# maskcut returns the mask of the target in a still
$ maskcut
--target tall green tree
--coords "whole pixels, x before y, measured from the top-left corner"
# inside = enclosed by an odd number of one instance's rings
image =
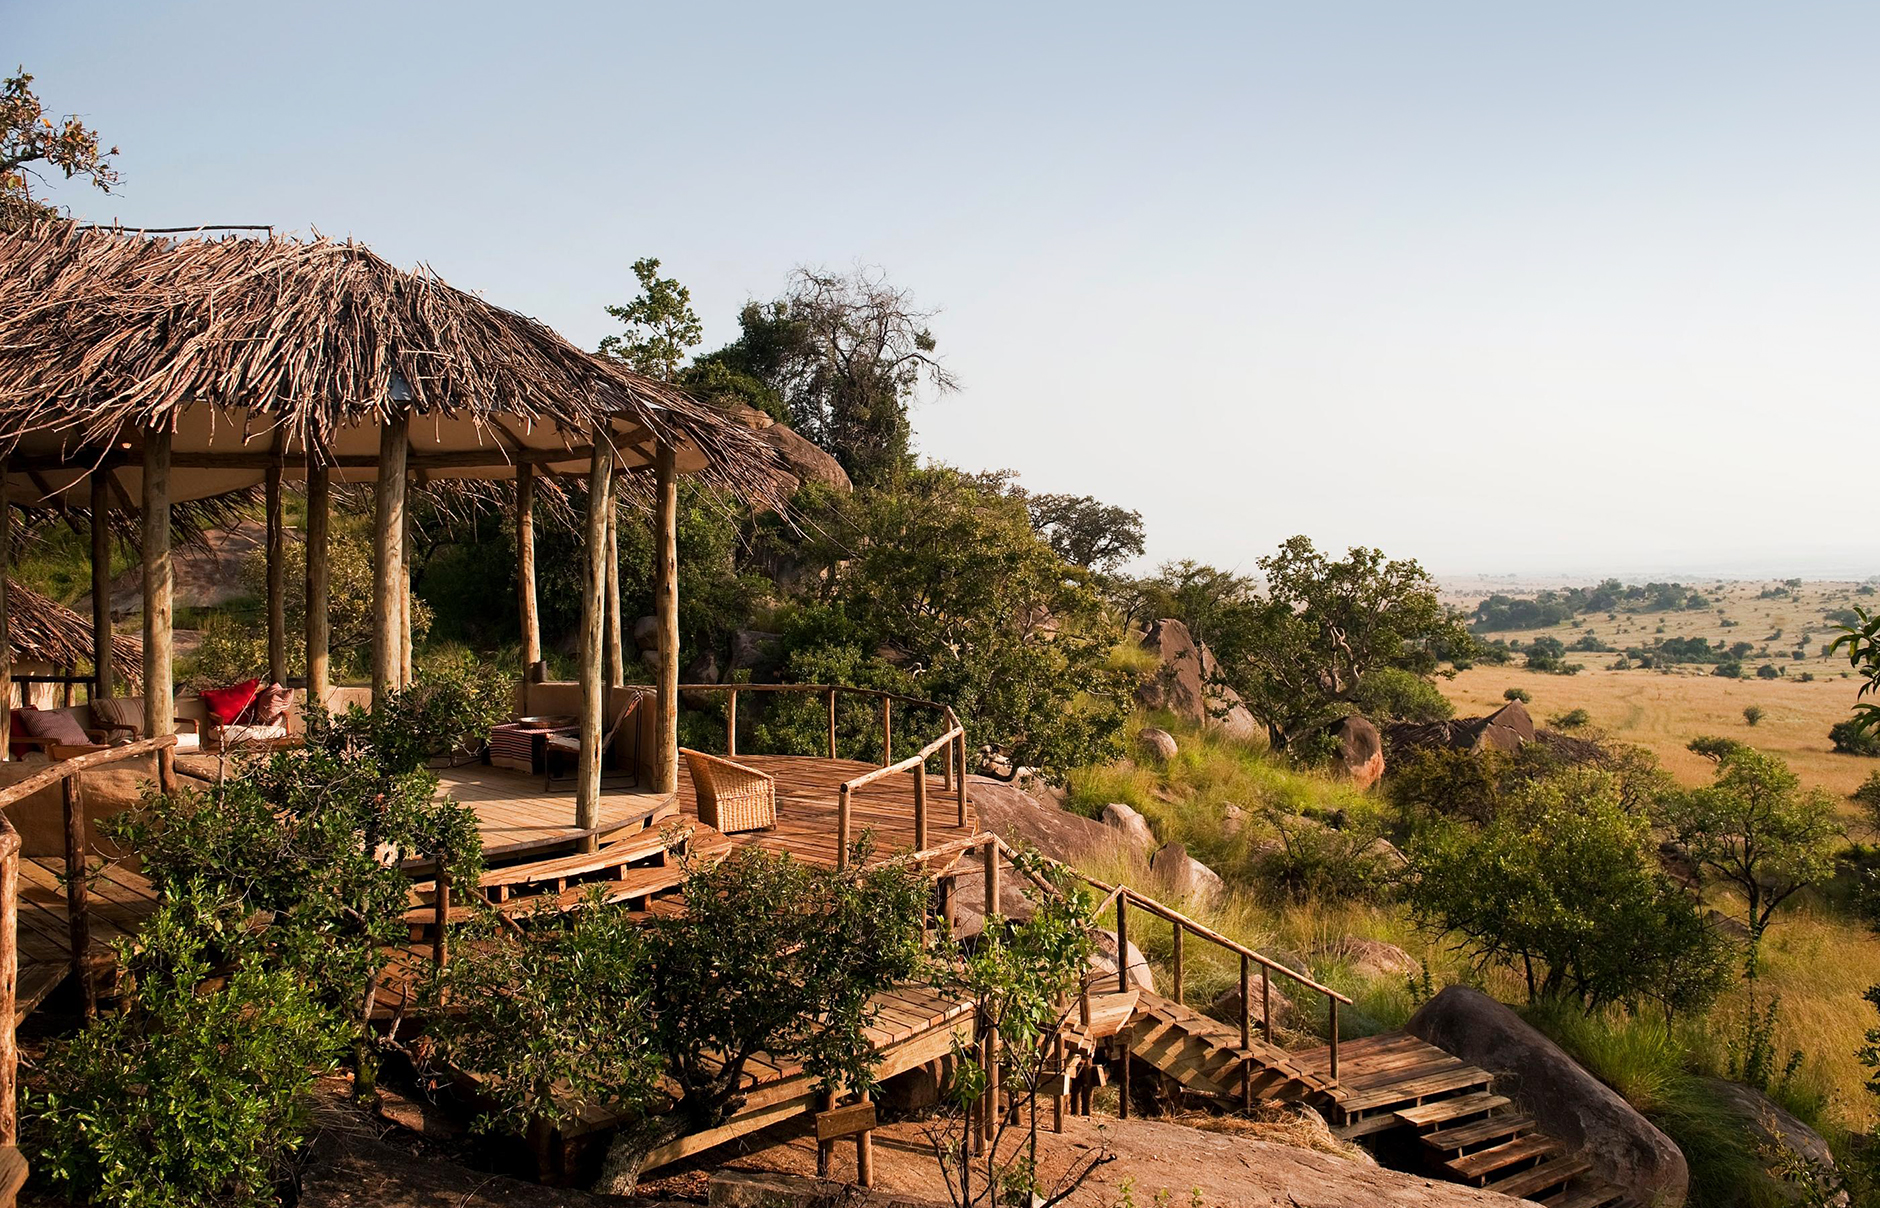
[[[107,194],[118,181],[118,173],[109,160],[119,152],[116,146],[104,151],[97,133],[73,115],[52,119],[31,86],[34,77],[22,69],[0,83],[0,231],[9,230],[39,217],[57,214],[56,208],[32,196],[31,181],[43,178],[41,169],[55,170],[68,179],[83,178]]]
[[[1353,710],[1369,678],[1388,668],[1428,677],[1446,654],[1469,649],[1472,643],[1460,616],[1440,603],[1433,578],[1414,560],[1388,560],[1380,550],[1354,546],[1342,560],[1317,551],[1309,537],[1295,536],[1258,564],[1265,578],[1265,594],[1244,593],[1216,603],[1207,639],[1220,663],[1222,680],[1240,694],[1250,711],[1265,725],[1275,748],[1285,748],[1309,732]]]
[[[634,262],[631,268],[641,287],[641,293],[624,305],[605,307],[608,314],[626,325],[626,332],[607,336],[600,342],[599,351],[646,375],[664,381],[675,380],[690,349],[702,341],[702,326],[691,306],[689,290],[674,278],[662,278],[658,274],[661,262],[655,258],[643,258]]]
[[[1798,776],[1778,757],[1741,744],[1715,747],[1717,766],[1712,786],[1672,795],[1667,802],[1668,822],[1701,870],[1741,893],[1751,940],[1751,969],[1753,973],[1755,952],[1776,911],[1795,894],[1833,875],[1836,842],[1841,833],[1831,796],[1822,788],[1803,790]]]

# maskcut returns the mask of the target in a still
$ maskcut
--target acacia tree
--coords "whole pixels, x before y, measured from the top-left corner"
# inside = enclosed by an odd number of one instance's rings
[[[789,421],[802,435],[834,454],[857,484],[871,486],[890,481],[912,467],[910,405],[922,386],[941,394],[956,388],[953,375],[934,354],[938,345],[929,325],[934,314],[917,309],[909,292],[893,287],[878,269],[859,269],[845,275],[803,268],[795,272],[783,297],[772,302],[747,304],[740,314],[741,337],[731,345],[700,358],[687,384],[715,393],[729,393]]]
[[[1445,654],[1468,649],[1472,643],[1459,615],[1441,605],[1433,579],[1413,560],[1388,560],[1380,550],[1354,546],[1343,560],[1328,559],[1306,536],[1295,536],[1258,564],[1265,578],[1264,595],[1247,593],[1220,603],[1208,640],[1221,666],[1220,680],[1239,693],[1248,708],[1267,728],[1273,747],[1284,749],[1309,732],[1352,710],[1370,675],[1388,668],[1429,676]]]
[[[41,167],[56,170],[66,178],[82,177],[107,194],[119,178],[109,159],[119,153],[115,146],[103,151],[98,135],[75,116],[52,119],[31,87],[33,77],[22,69],[0,83],[0,231],[9,230],[35,218],[56,214],[55,208],[32,197],[31,180],[42,179]]]
[[[1668,822],[1699,867],[1742,894],[1750,937],[1749,971],[1754,976],[1758,946],[1777,909],[1796,893],[1833,875],[1835,842],[1840,833],[1831,796],[1819,788],[1802,791],[1799,779],[1779,757],[1725,740],[1701,750],[1718,764],[1712,786],[1670,796],[1667,803]]]
[[[634,262],[631,268],[641,287],[641,293],[625,305],[605,307],[607,313],[627,326],[627,332],[607,336],[601,340],[598,351],[644,374],[667,382],[676,379],[687,353],[702,340],[702,326],[691,306],[689,290],[674,278],[661,278],[658,274],[661,262],[655,258],[643,258]]]

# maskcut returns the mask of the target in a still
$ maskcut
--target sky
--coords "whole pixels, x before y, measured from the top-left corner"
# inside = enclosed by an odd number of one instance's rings
[[[1031,489],[1093,495],[1143,513],[1150,564],[1186,557],[1244,569],[1295,532],[1328,546],[1373,545],[1442,573],[1864,576],[1880,572],[1870,448],[1880,376],[1879,6],[1868,3],[1248,3],[1231,5],[422,3],[0,3],[0,66],[25,65],[50,110],[77,113],[119,147],[120,190],[54,189],[83,218],[145,226],[246,222],[354,238],[594,345],[615,326],[601,309],[636,292],[628,265],[649,254],[691,289],[710,349],[736,337],[739,307],[781,292],[795,266],[877,267],[925,307],[959,390],[916,407],[919,452],[969,469],[1012,468]]]

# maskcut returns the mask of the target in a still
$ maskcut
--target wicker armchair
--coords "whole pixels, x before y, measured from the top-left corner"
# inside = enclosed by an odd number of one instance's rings
[[[701,822],[726,834],[772,828],[776,825],[775,782],[772,777],[734,761],[693,750],[680,748],[689,768],[697,797],[698,816]]]

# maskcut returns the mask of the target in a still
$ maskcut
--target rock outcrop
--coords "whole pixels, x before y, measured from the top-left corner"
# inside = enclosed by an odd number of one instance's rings
[[[1385,768],[1383,740],[1376,726],[1361,715],[1351,714],[1329,724],[1323,731],[1337,743],[1336,761],[1343,773],[1360,788],[1369,788],[1382,778]]]
[[[1224,882],[1218,873],[1190,855],[1181,842],[1170,842],[1158,849],[1150,859],[1151,869],[1173,899],[1195,904],[1210,905],[1217,901],[1225,889]]]
[[[1087,856],[1108,853],[1120,844],[1138,850],[1124,831],[1064,809],[1016,786],[981,776],[970,776],[967,784],[981,829],[996,832],[1009,843],[1026,842],[1053,859],[1074,863]],[[930,809],[951,807],[930,799]],[[1023,880],[1014,876],[1006,880]]]
[[[1413,977],[1422,973],[1422,963],[1399,946],[1382,941],[1347,936],[1340,939],[1316,944],[1310,950],[1312,955],[1324,960],[1343,962],[1354,975],[1372,980]]]
[[[1736,1120],[1743,1131],[1775,1156],[1784,1152],[1802,1159],[1824,1174],[1834,1171],[1835,1163],[1830,1147],[1818,1133],[1755,1089],[1740,1083],[1705,1077],[1699,1083]],[[1801,1198],[1800,1189],[1772,1174],[1769,1178],[1771,1198],[1797,1203]],[[1846,1205],[1847,1195],[1843,1191],[1834,1202]]]
[[[766,413],[740,403],[734,403],[725,408],[729,418],[757,433],[776,453],[789,475],[799,483],[816,483],[844,494],[852,493],[852,481],[836,458],[786,425],[779,423]]]
[[[1146,727],[1138,733],[1138,742],[1142,749],[1165,763],[1175,758],[1179,753],[1179,745],[1173,736],[1163,729],[1156,727]]]
[[[1392,724],[1385,729],[1391,746],[1398,750],[1430,749],[1515,751],[1525,744],[1535,741],[1540,734],[1524,706],[1517,699],[1486,716],[1421,723],[1401,722]]]
[[[1259,978],[1259,967],[1255,967],[1252,978],[1249,1015],[1252,1026],[1258,1028],[1265,1022],[1264,1003],[1270,1001],[1275,1027],[1282,1026],[1290,1017],[1294,1009],[1291,997],[1282,991],[1282,985],[1291,984],[1288,979],[1278,975],[1269,975],[1267,993],[1261,994]],[[1209,1013],[1217,1019],[1237,1025],[1240,1017],[1240,992],[1237,984],[1219,995],[1209,1007]]]
[[[1113,802],[1105,805],[1100,819],[1104,825],[1117,831],[1122,839],[1132,848],[1145,852],[1155,846],[1155,837],[1147,820],[1138,812],[1125,803]]]
[[[756,682],[770,682],[782,657],[781,634],[756,630],[741,629],[734,633],[725,675],[727,681],[738,679],[737,672],[750,671],[749,680]]]
[[[1194,725],[1213,724],[1235,738],[1251,738],[1260,731],[1256,722],[1234,691],[1215,682],[1219,672],[1218,664],[1204,643],[1196,643],[1183,621],[1165,617],[1152,623],[1140,645],[1157,656],[1159,668],[1138,687],[1137,702],[1149,709],[1167,709]]]
[[[1406,1031],[1496,1075],[1496,1089],[1514,1099],[1540,1129],[1586,1159],[1598,1178],[1627,1190],[1640,1201],[1676,1208],[1685,1202],[1689,1177],[1686,1159],[1669,1138],[1508,1007],[1475,990],[1451,985],[1421,1007],[1406,1024]]]

